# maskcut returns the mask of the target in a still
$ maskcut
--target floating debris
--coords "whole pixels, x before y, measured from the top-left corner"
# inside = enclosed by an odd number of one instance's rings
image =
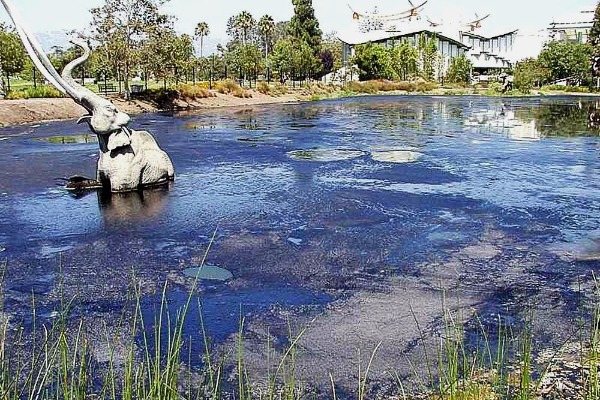
[[[6,252],[6,248],[0,245],[0,253],[4,252],[5,250]]]
[[[379,162],[400,163],[407,163],[414,162],[421,158],[423,154],[415,151],[405,150],[393,150],[391,151],[380,151],[372,152],[371,155],[372,159]]]
[[[189,268],[183,271],[184,275],[189,277],[196,278],[203,280],[222,281],[226,281],[233,278],[233,274],[229,271],[225,269],[216,266],[208,265],[204,265],[200,267]]]
[[[293,159],[298,160],[321,162],[328,162],[349,160],[363,156],[365,153],[359,150],[343,149],[307,149],[305,150],[294,150],[287,153],[288,156]]]
[[[303,242],[303,240],[302,239],[290,237],[290,238],[287,239],[287,241],[297,246],[300,246]]]

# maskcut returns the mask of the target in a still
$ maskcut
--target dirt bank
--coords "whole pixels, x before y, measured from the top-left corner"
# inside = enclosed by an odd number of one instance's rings
[[[68,98],[44,98],[42,99],[0,100],[0,126],[6,126],[55,120],[74,119],[86,114],[86,110]],[[190,102],[178,100],[176,106],[182,110],[264,104],[294,102],[299,100],[299,96],[295,94],[288,94],[276,97],[260,93],[252,90],[252,98],[239,98],[229,95],[217,93],[215,97],[200,99]],[[135,114],[160,111],[157,107],[145,101],[135,100],[128,101],[115,96],[110,98],[119,109],[130,114]]]

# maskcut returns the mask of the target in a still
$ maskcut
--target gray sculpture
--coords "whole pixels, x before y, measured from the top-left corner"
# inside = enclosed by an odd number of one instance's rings
[[[128,128],[130,117],[116,108],[111,102],[75,82],[72,76],[73,69],[87,60],[90,54],[89,46],[81,40],[74,39],[70,41],[84,50],[83,55],[69,63],[64,69],[61,76],[54,68],[36,39],[24,25],[17,11],[10,5],[9,0],[0,0],[14,23],[17,31],[29,55],[36,66],[53,85],[87,110],[89,114],[79,119],[78,123],[87,122],[91,130],[97,134],[100,148],[96,180],[73,180],[67,187],[73,189],[85,187],[99,187],[116,192],[131,191],[167,182],[174,179],[174,168],[168,155],[160,149],[150,132],[132,130]]]

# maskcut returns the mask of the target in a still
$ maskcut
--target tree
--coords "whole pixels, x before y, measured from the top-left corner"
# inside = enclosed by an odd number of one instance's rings
[[[3,25],[0,25],[0,81],[2,80],[2,74],[7,78],[7,90],[11,91],[10,82],[10,76],[21,72],[25,66],[26,58],[25,50],[17,34]],[[0,83],[0,94],[3,94],[3,85]]]
[[[204,37],[208,36],[210,32],[208,24],[205,22],[199,22],[196,27],[194,33],[195,37],[196,37],[200,39],[200,56],[202,59],[203,55],[203,41]]]
[[[542,67],[537,59],[532,58],[528,58],[517,63],[514,70],[514,86],[523,93],[528,93],[535,85],[540,86],[547,79],[548,71]]]
[[[288,76],[294,79],[303,79],[307,77],[319,67],[319,63],[314,56],[313,52],[309,45],[305,42],[289,36],[287,39],[280,40],[276,45],[270,59],[273,68],[280,72],[280,78],[283,82],[284,76]]]
[[[392,66],[396,76],[401,80],[407,80],[410,75],[415,75],[418,71],[418,54],[417,50],[414,46],[410,45],[408,41],[402,41],[401,43],[393,48],[391,52]]]
[[[292,0],[294,7],[294,14],[291,19],[288,28],[288,33],[293,37],[299,40],[306,42],[316,57],[321,49],[322,36],[322,32],[319,27],[319,23],[314,14],[314,9],[312,5],[312,0]]]
[[[468,84],[470,80],[472,68],[472,64],[470,60],[463,54],[459,55],[459,56],[452,59],[447,73],[447,82],[453,83]]]
[[[275,30],[276,25],[272,17],[268,15],[264,15],[258,22],[258,31],[260,35],[262,40],[265,53],[265,59],[268,59],[269,49],[272,47]]]
[[[323,36],[322,47],[319,56],[322,66],[322,76],[335,70],[339,70],[343,65],[343,48],[342,43],[336,36],[335,31]]]
[[[186,34],[179,36],[172,27],[162,27],[153,30],[145,42],[141,51],[143,63],[141,63],[147,76],[148,72],[158,79],[162,79],[166,87],[166,82],[169,77],[174,77],[178,80],[178,73],[186,69],[189,65],[193,57],[193,45],[192,38]]]
[[[132,70],[140,61],[140,51],[145,41],[154,31],[169,28],[172,24],[172,18],[159,12],[159,7],[170,0],[106,0],[103,6],[92,9],[92,37],[97,43],[102,54],[101,59],[110,65],[110,70],[119,80],[125,80],[125,91],[129,94],[129,79],[132,74]]]
[[[356,46],[355,55],[353,63],[357,65],[359,69],[359,80],[385,79],[392,79],[395,73],[392,64],[391,52],[382,45],[369,42],[369,43]]]
[[[228,23],[227,33],[231,36],[234,41],[241,39],[241,43],[245,45],[251,37],[254,32],[255,28],[256,22],[253,16],[247,11],[242,11],[241,13],[231,18]]]
[[[595,55],[600,55],[600,1],[596,7],[594,15],[593,25],[588,35],[588,42],[593,46]]]
[[[542,50],[538,59],[541,67],[548,69],[551,80],[557,80],[569,78],[578,81],[589,79],[591,76],[590,65],[590,61],[593,50],[592,46],[587,43],[584,44],[580,43],[553,41],[546,44]]]
[[[436,37],[430,37],[428,38],[426,34],[421,34],[419,38],[418,45],[419,58],[422,78],[428,81],[433,81],[435,78],[435,74],[437,62],[438,61],[437,52]]]

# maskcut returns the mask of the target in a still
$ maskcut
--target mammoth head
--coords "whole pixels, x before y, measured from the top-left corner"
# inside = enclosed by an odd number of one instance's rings
[[[87,122],[93,132],[99,135],[105,136],[105,140],[100,141],[105,142],[108,150],[111,151],[121,147],[129,145],[131,142],[127,126],[130,121],[129,115],[118,110],[114,104],[107,100],[102,98],[95,98],[91,110],[91,114],[81,117],[77,123]]]
[[[88,122],[91,128],[95,133],[107,135],[120,130],[124,127],[126,127],[130,121],[129,115],[120,111],[110,102],[102,98],[103,101],[98,103],[92,108],[91,115],[82,116],[77,123]]]
[[[92,130],[99,135],[108,135],[108,148],[117,148],[130,143],[129,136],[126,126],[130,121],[130,117],[116,108],[111,102],[88,89],[76,83],[72,77],[72,72],[75,67],[85,62],[90,57],[90,49],[85,41],[75,38],[70,41],[83,49],[83,54],[65,66],[61,76],[55,69],[35,37],[27,28],[17,11],[8,0],[0,0],[6,10],[13,21],[16,29],[30,57],[35,65],[43,74],[57,89],[71,97],[76,102],[85,108],[90,114],[81,118],[79,122],[88,122]],[[116,140],[111,140],[114,135]]]

